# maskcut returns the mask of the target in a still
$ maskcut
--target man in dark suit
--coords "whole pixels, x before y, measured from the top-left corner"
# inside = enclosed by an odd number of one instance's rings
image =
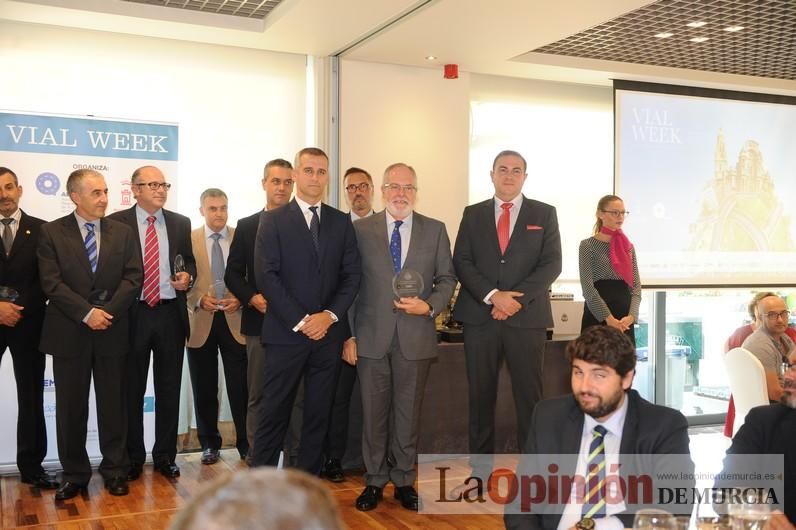
[[[124,388],[125,357],[128,352],[128,311],[141,287],[142,269],[137,253],[134,233],[128,226],[104,217],[108,202],[107,188],[103,175],[91,170],[77,170],[69,176],[66,188],[77,209],[73,213],[42,226],[38,250],[38,257],[42,289],[49,300],[43,325],[40,350],[52,356],[56,391],[56,418],[59,458],[63,468],[63,482],[55,496],[56,501],[68,499],[85,490],[92,474],[90,462],[85,448],[89,408],[88,399],[92,376],[95,388],[100,449],[103,457],[99,470],[105,481],[105,486],[112,495],[128,495],[126,479],[128,460],[125,445],[127,427]]]
[[[796,522],[796,448],[794,441],[796,434],[796,365],[789,365],[783,376],[783,392],[779,403],[756,407],[750,410],[743,424],[732,439],[732,444],[727,451],[722,472],[719,476],[728,477],[750,475],[754,472],[770,471],[761,465],[755,466],[756,457],[750,455],[783,455],[785,470],[771,470],[777,473],[784,473],[784,500],[784,516],[779,514],[772,517],[770,528],[779,530],[793,529]],[[714,487],[729,486],[729,479],[723,483],[717,483]],[[746,461],[735,457],[737,455],[745,455]],[[754,468],[750,469],[750,463]]]
[[[398,162],[385,169],[382,191],[387,210],[354,223],[362,264],[362,281],[353,316],[354,337],[345,343],[344,360],[357,366],[362,393],[363,423],[362,452],[366,470],[366,487],[356,501],[357,510],[366,511],[375,508],[382,497],[385,485],[391,480],[395,486],[395,496],[406,509],[417,511],[420,503],[414,486],[418,427],[426,380],[431,362],[438,355],[434,317],[447,307],[456,284],[447,232],[444,224],[413,211],[417,190],[417,175],[412,167]],[[416,295],[403,295],[396,300],[392,281],[399,272],[418,274],[423,280],[423,289]],[[390,448],[394,459],[391,465],[387,458]]]
[[[349,416],[349,409],[353,390],[357,376],[356,366],[341,359],[340,366],[340,373],[337,381],[329,428],[324,447],[325,461],[321,475],[332,482],[342,482],[344,478],[342,463],[348,440]],[[363,169],[356,167],[349,167],[344,174],[343,183],[346,194],[346,201],[350,209],[349,214],[353,222],[370,216],[374,213],[372,205],[375,190],[371,175]],[[354,338],[349,338],[344,345],[344,349],[352,346]]]
[[[267,301],[257,288],[254,269],[254,247],[260,218],[264,211],[272,211],[286,204],[290,199],[293,189],[292,165],[285,159],[273,159],[265,165],[262,186],[266,194],[266,207],[238,221],[234,237],[230,247],[225,277],[225,281],[229,289],[241,302],[243,306],[240,331],[245,336],[247,359],[247,377],[248,399],[246,422],[247,439],[250,453],[253,446],[257,419],[262,403],[262,398],[264,367],[264,349],[261,339],[263,315],[267,309]]]
[[[10,168],[0,167],[0,209],[3,247],[0,253],[0,285],[10,288],[14,292],[0,293],[0,360],[7,347],[11,350],[16,385],[18,409],[17,432],[17,466],[20,472],[22,482],[43,489],[57,488],[58,484],[46,473],[41,465],[47,451],[47,440],[43,407],[43,382],[45,366],[45,356],[38,349],[44,315],[46,300],[40,285],[36,251],[42,220],[28,215],[19,208],[19,200],[23,192],[16,175]]]
[[[691,477],[678,483],[681,487],[692,488],[694,465],[690,458],[687,420],[679,411],[650,403],[630,388],[635,373],[636,355],[634,344],[621,332],[607,326],[593,326],[566,347],[571,364],[572,394],[539,402],[533,412],[530,430],[518,470],[520,476],[551,475],[548,457],[558,458],[556,477],[584,477],[579,491],[558,492],[558,500],[551,498],[538,502],[523,513],[517,503],[508,508],[505,520],[507,529],[583,530],[633,527],[635,500],[617,490],[620,480],[607,480],[608,475],[624,478],[624,484],[633,484],[624,477],[649,475],[657,488],[663,471]],[[691,514],[691,505],[667,505],[669,512]],[[647,502],[640,498],[638,503],[655,504],[657,495]]]
[[[128,416],[129,423],[127,444],[130,466],[128,480],[135,480],[140,476],[146,456],[143,422],[143,402],[146,389],[150,358],[152,352],[155,399],[155,439],[152,454],[155,469],[168,478],[176,478],[181,474],[175,462],[179,413],[179,402],[185,342],[190,333],[185,294],[197,272],[192,250],[190,220],[186,217],[163,208],[170,187],[161,171],[153,166],[144,166],[135,170],[131,179],[131,190],[138,204],[108,216],[131,227],[137,239],[137,256],[144,273],[143,285],[137,300],[130,309],[130,339],[131,347],[127,362]],[[182,257],[184,270],[176,271],[174,266],[177,255]]]
[[[542,397],[542,370],[546,331],[553,323],[548,290],[561,271],[561,248],[556,211],[552,206],[523,197],[521,188],[527,177],[525,158],[513,151],[503,151],[496,156],[490,173],[495,191],[493,198],[465,208],[456,240],[453,261],[461,286],[454,310],[454,318],[463,323],[464,343],[469,389],[469,446],[471,454],[491,455],[495,452],[494,419],[499,367],[504,357],[510,373],[517,416],[517,448],[526,440],[533,407]],[[492,464],[490,457],[475,457],[470,464],[478,474],[485,474]]]
[[[262,338],[266,351],[263,411],[258,417],[252,465],[277,465],[299,379],[304,376],[304,414],[297,466],[313,474],[320,472],[324,438],[326,434],[343,341],[350,336],[346,314],[356,295],[360,279],[360,260],[352,223],[348,215],[321,203],[328,181],[328,157],[321,149],[305,148],[296,155],[294,175],[297,197],[287,205],[262,215],[255,247],[255,271],[257,286],[269,303],[263,321]]]

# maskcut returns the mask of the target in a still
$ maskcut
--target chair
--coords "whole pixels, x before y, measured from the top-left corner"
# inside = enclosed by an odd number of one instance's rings
[[[744,348],[738,347],[730,350],[725,356],[725,361],[731,392],[733,396],[735,407],[735,421],[733,427],[733,436],[743,424],[746,416],[750,409],[757,406],[769,404],[765,372],[761,363],[757,357]]]

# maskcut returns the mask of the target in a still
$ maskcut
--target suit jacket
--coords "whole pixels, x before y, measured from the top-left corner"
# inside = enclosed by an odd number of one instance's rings
[[[243,335],[252,336],[260,336],[262,329],[263,314],[248,304],[249,300],[258,293],[254,270],[254,247],[260,218],[265,212],[261,210],[254,214],[239,220],[236,228],[235,235],[230,246],[225,276],[225,282],[228,288],[241,302],[242,312],[240,331]]]
[[[299,345],[311,340],[303,334],[291,330],[306,315],[330,309],[340,320],[331,326],[322,342],[341,342],[350,336],[347,313],[358,291],[361,273],[360,257],[351,220],[348,215],[325,204],[321,205],[319,249],[316,253],[308,226],[297,202],[293,199],[286,205],[264,214],[261,218],[255,244],[254,265],[257,287],[268,301],[268,309],[264,315],[261,339],[264,344]]]
[[[162,209],[167,230],[169,247],[169,262],[172,274],[174,274],[174,260],[177,254],[183,255],[186,270],[192,277],[196,278],[196,265],[192,249],[190,220],[182,215],[168,210]],[[137,244],[136,248],[139,264],[143,268],[142,249],[135,210],[135,206],[128,209],[115,212],[107,217],[111,219],[125,223],[132,228]],[[186,337],[190,337],[190,326],[187,311],[186,292],[177,290],[176,297],[181,308],[180,315],[182,326]],[[136,296],[141,296],[139,291]]]
[[[13,329],[18,330],[21,335],[30,335],[35,341],[37,347],[47,299],[42,290],[40,280],[36,253],[41,227],[46,222],[31,216],[22,211],[17,232],[10,252],[7,257],[4,252],[0,251],[0,285],[12,288],[19,293],[19,297],[14,303],[24,307],[22,318]]]
[[[624,394],[629,401],[620,444],[619,464],[622,475],[631,474],[638,471],[650,473],[649,465],[671,464],[675,462],[686,467],[683,471],[692,474],[689,486],[693,486],[693,465],[690,456],[674,457],[662,463],[654,459],[644,458],[644,455],[690,455],[687,420],[679,411],[650,403],[642,398],[636,391],[631,389]],[[519,468],[526,474],[534,474],[528,470],[541,468],[546,472],[546,465],[533,464],[535,455],[579,455],[584,419],[584,414],[580,409],[573,394],[538,402],[534,410],[529,435],[523,450],[524,456]],[[556,514],[554,509],[549,514],[507,515],[505,521],[507,529],[536,529],[555,530],[561,518],[561,506]],[[567,460],[572,469],[561,468],[558,472],[559,476],[572,476],[575,472],[576,459],[572,458]],[[617,515],[627,528],[632,528],[634,513],[622,513]],[[660,469],[656,467],[655,471],[674,471],[673,467]],[[533,506],[532,511],[537,508],[544,511],[544,507]]]
[[[434,358],[437,354],[437,343],[434,317],[409,315],[402,311],[396,311],[393,304],[395,298],[392,288],[394,272],[389,246],[386,213],[384,211],[354,222],[362,264],[362,279],[358,296],[354,308],[353,327],[357,342],[359,357],[380,359],[388,351],[397,328],[402,353],[410,360]],[[411,237],[404,267],[420,273],[424,282],[424,288],[420,296],[433,308],[435,316],[447,306],[457,282],[454,274],[449,241],[445,225],[441,222],[414,212],[412,219]]]
[[[92,272],[78,224],[73,213],[42,226],[37,253],[43,293],[51,300],[46,310],[40,345],[41,351],[56,356],[73,357],[92,351],[98,355],[124,355],[128,350],[128,310],[141,288],[143,277],[142,267],[137,252],[136,239],[128,226],[107,218],[100,219],[100,242],[96,273]],[[107,290],[108,300],[103,309],[114,316],[112,325],[107,330],[93,331],[81,321],[93,306],[88,300],[99,290]]]
[[[522,297],[516,299],[523,307],[505,322],[510,326],[526,328],[548,328],[554,326],[548,294],[549,287],[561,272],[562,262],[560,238],[555,207],[538,201],[524,198],[505,254],[501,256],[495,220],[494,198],[465,208],[456,240],[453,259],[456,272],[462,285],[454,309],[454,319],[467,324],[481,324],[491,319],[491,306],[482,300],[493,289],[518,291],[524,293]]]
[[[193,288],[188,292],[187,301],[191,332],[190,337],[187,342],[187,347],[196,348],[203,346],[209,336],[213,321],[214,314],[200,308],[199,303],[203,295],[207,294],[213,289],[213,279],[210,262],[207,252],[204,226],[192,231],[191,236],[194,256],[196,260],[197,272]],[[228,327],[236,341],[241,344],[245,344],[245,338],[240,334],[241,316],[241,309],[231,313],[224,312]],[[234,241],[235,228],[228,227],[230,240]]]
[[[796,410],[780,403],[756,407],[750,410],[743,424],[734,437],[725,459],[721,476],[729,477],[736,473],[763,472],[770,471],[762,465],[754,469],[747,467],[739,468],[740,463],[730,455],[773,455],[782,454],[784,458],[784,513],[791,522],[796,522],[796,447],[794,441],[796,434]],[[717,482],[714,487],[730,487],[729,481]]]

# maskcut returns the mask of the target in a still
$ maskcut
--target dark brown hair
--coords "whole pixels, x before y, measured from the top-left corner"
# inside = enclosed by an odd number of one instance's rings
[[[622,332],[606,325],[596,325],[588,328],[576,339],[567,345],[566,352],[570,365],[576,359],[590,363],[610,367],[614,369],[620,377],[624,377],[627,373],[635,369],[636,361],[636,352],[632,341]]]

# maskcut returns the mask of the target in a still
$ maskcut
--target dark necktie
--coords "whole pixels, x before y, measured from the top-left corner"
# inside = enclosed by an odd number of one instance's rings
[[[605,498],[605,452],[604,437],[607,432],[604,426],[598,425],[593,429],[593,437],[589,447],[589,453],[586,460],[586,487],[588,488],[584,496],[582,511],[583,517],[596,518],[605,517],[606,513]]]
[[[390,252],[392,259],[394,271],[397,274],[401,269],[401,236],[399,230],[400,226],[404,223],[400,220],[396,220],[394,226],[391,236],[390,245]]]
[[[86,250],[92,273],[96,272],[97,264],[97,248],[95,231],[95,227],[93,223],[85,223],[84,227],[87,231],[84,243]]]
[[[312,216],[310,224],[310,230],[314,246],[317,254],[319,251],[319,217],[317,212],[318,206],[312,206],[308,208],[312,212]]]
[[[214,282],[213,284],[216,298],[220,300],[224,298],[225,290],[224,277],[225,267],[222,249],[219,242],[221,235],[220,233],[214,233],[210,236],[213,240],[211,252],[211,270]]]
[[[4,225],[2,237],[3,245],[7,256],[9,255],[13,244],[13,236],[10,225],[14,220],[13,218],[5,218],[0,221]]]

